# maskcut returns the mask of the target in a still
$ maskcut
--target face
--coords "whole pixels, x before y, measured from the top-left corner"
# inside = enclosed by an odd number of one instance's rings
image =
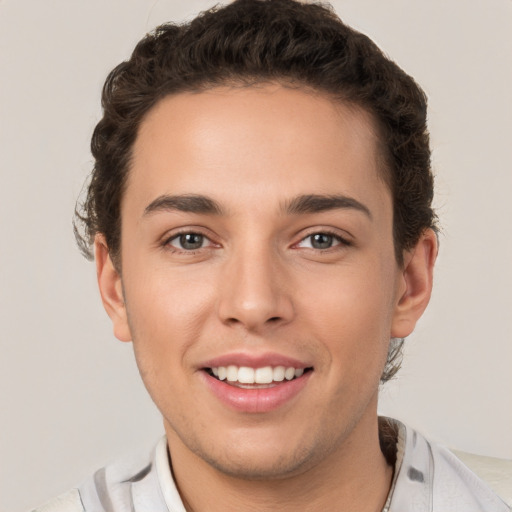
[[[115,272],[97,241],[98,269],[103,298],[119,339],[133,341],[137,361],[144,383],[163,416],[171,449],[191,454],[224,473],[254,478],[282,477],[321,464],[340,453],[376,426],[377,390],[391,336],[403,336],[416,319],[404,318],[403,306],[411,280],[395,261],[392,237],[392,201],[378,165],[376,132],[371,117],[361,110],[307,92],[271,85],[247,88],[219,88],[199,93],[184,93],[161,100],[143,121],[133,151],[133,159],[122,204],[122,277]]]

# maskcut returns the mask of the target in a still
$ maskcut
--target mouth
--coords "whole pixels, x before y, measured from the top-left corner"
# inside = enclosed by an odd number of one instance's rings
[[[312,367],[305,368],[277,365],[279,366],[267,366],[256,368],[245,366],[228,365],[224,366],[209,367],[203,369],[208,375],[231,386],[242,389],[263,389],[275,387],[300,378],[304,375],[312,371]]]
[[[301,360],[274,352],[268,352],[257,354],[252,354],[241,352],[225,353],[203,363],[198,367],[200,378],[207,388],[220,403],[232,410],[243,413],[266,413],[277,410],[283,407],[288,408],[303,396],[310,396],[309,389],[315,389],[310,384],[314,369],[310,361]]]

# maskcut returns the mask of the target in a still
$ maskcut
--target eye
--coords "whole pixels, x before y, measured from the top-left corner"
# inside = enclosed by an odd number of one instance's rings
[[[177,249],[187,251],[191,251],[200,249],[206,246],[210,242],[208,238],[202,234],[189,232],[191,233],[182,233],[172,238],[168,241],[168,244]]]
[[[318,233],[314,233],[304,238],[298,245],[298,247],[303,247],[315,249],[320,250],[325,250],[333,247],[339,245],[343,244],[348,245],[342,238],[336,235],[324,232],[320,232]]]

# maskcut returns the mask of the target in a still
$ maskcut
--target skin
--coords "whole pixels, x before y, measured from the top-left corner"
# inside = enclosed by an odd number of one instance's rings
[[[377,421],[377,395],[390,337],[407,337],[429,301],[432,284],[432,270],[437,250],[435,235],[427,229],[414,249],[404,254],[403,268],[396,263],[392,237],[392,201],[378,162],[376,129],[370,115],[355,107],[334,102],[323,96],[274,84],[244,88],[219,88],[199,93],[184,93],[163,99],[151,110],[140,127],[122,206],[121,276],[112,263],[102,235],[95,240],[98,279],[104,305],[113,322],[114,332],[121,341],[132,341],[143,381],[163,416],[176,482],[188,510],[332,510],[381,511],[390,487],[392,472],[379,449]],[[233,351],[251,354],[277,353],[303,361],[313,368],[305,387],[291,400],[275,410],[259,414],[234,411],[218,400],[204,384],[201,362]],[[298,213],[286,212],[284,206],[300,195],[345,195],[368,209],[348,207]],[[223,214],[181,211],[171,208],[146,208],[158,198],[169,195],[202,195],[217,202]],[[185,249],[176,234],[193,232],[204,236],[200,249]],[[320,248],[312,243],[315,232],[332,235],[332,247]]]

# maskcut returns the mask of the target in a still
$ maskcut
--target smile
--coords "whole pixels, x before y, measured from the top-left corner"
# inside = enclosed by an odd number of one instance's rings
[[[292,380],[301,376],[309,369],[280,366],[266,366],[258,368],[253,368],[245,366],[228,365],[208,368],[207,371],[219,380],[241,387],[245,387],[252,388],[256,385],[267,385],[268,387],[280,382]]]
[[[313,368],[309,367],[283,366],[285,365],[255,367],[231,365],[204,367],[200,373],[203,377],[203,381],[217,399],[230,409],[245,413],[266,413],[279,408],[290,402],[299,395],[306,385],[313,372]]]

